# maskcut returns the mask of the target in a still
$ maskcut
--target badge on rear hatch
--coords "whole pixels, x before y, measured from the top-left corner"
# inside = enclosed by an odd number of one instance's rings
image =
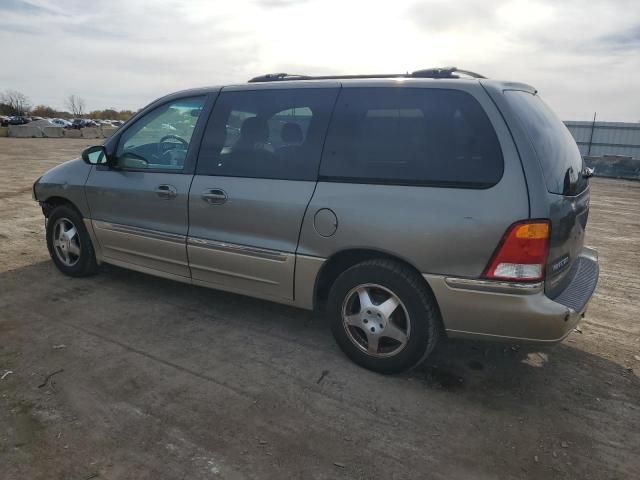
[[[570,259],[569,255],[565,255],[558,260],[553,263],[551,267],[553,273],[557,273],[565,268],[569,263]]]

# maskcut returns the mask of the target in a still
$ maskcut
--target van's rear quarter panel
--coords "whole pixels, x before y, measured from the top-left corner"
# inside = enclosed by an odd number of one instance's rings
[[[479,277],[508,226],[518,218],[526,218],[528,210],[525,189],[512,189],[506,182],[488,190],[475,190],[336,183],[319,183],[303,224],[299,253],[326,258],[339,251],[349,249],[373,249],[399,257],[417,268],[420,272],[469,277]],[[336,233],[330,237],[322,237],[315,231],[313,223],[314,213],[321,208],[331,208],[339,219]]]
[[[493,187],[486,189],[452,188],[319,182],[306,213],[302,227],[298,253],[325,258],[346,249],[373,249],[393,255],[407,261],[421,272],[466,277],[480,276],[506,230],[512,223],[529,217],[528,194],[518,153],[502,117],[484,90],[478,85],[465,84],[463,89],[474,95],[486,112],[498,136],[504,159],[504,172],[500,181]],[[334,211],[338,220],[337,230],[332,237],[322,237],[314,230],[314,214],[324,207]]]

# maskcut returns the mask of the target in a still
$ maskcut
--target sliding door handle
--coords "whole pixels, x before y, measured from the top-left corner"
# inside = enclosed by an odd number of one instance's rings
[[[221,204],[225,203],[227,199],[227,195],[223,190],[219,189],[209,189],[202,192],[201,198],[206,202],[210,204]]]

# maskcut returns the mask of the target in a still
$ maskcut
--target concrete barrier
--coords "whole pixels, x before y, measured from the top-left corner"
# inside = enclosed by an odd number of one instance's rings
[[[50,123],[42,121],[40,122],[33,122],[33,124],[19,125],[11,125],[8,127],[0,127],[0,137],[37,138],[59,138],[63,137],[70,138],[84,138],[89,139],[108,138],[118,129],[111,127],[93,127],[78,129],[67,129],[49,124]]]
[[[10,125],[8,128],[8,136],[12,137],[23,138],[38,138],[43,136],[41,129],[37,127],[30,126],[28,125]]]
[[[117,129],[118,128],[108,127],[102,127],[101,130],[104,137],[104,138],[108,138],[113,135],[113,134]]]
[[[77,129],[65,129],[64,132],[64,137],[69,138],[81,138],[81,131]]]
[[[46,126],[41,129],[44,137],[49,138],[58,138],[63,137],[64,133],[63,134],[64,130],[62,127],[52,126]]]
[[[611,155],[599,156],[601,157],[587,156],[584,157],[585,164],[589,167],[594,169],[594,175],[598,177],[618,178],[636,180],[640,180],[640,159],[634,159],[628,156]]]
[[[93,139],[98,138],[102,138],[102,133],[100,129],[98,128],[92,127],[88,127],[90,128],[84,128],[80,129],[82,138]]]

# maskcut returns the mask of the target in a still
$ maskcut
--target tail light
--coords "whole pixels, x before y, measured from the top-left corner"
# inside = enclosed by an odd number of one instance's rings
[[[486,279],[522,282],[543,280],[548,251],[550,225],[548,220],[533,220],[531,221],[519,222],[511,226],[503,238],[487,267],[483,275]]]

